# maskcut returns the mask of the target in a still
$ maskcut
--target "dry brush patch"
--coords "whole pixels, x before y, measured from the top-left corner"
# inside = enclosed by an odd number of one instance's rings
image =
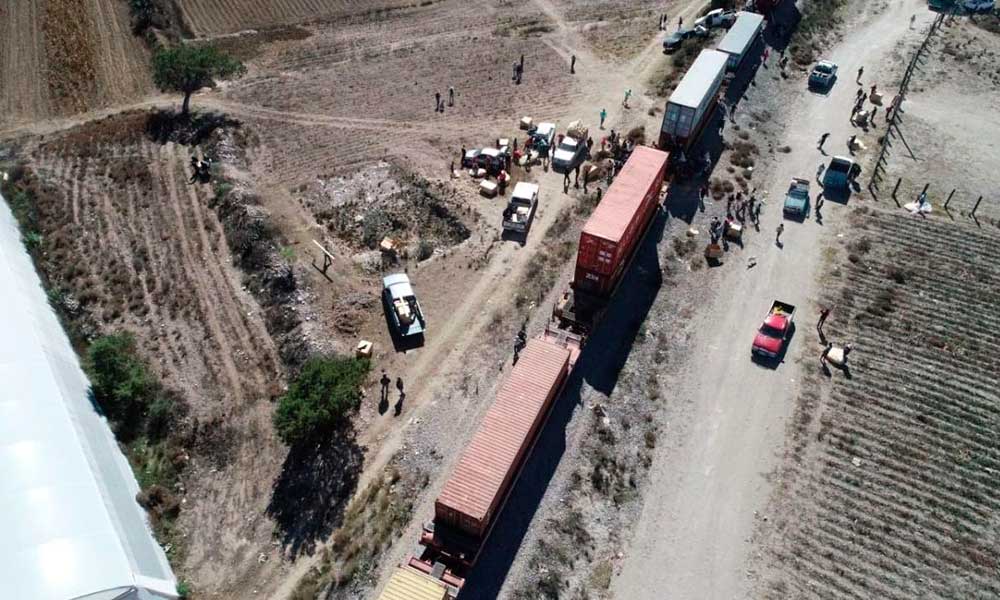
[[[1000,532],[1000,504],[997,493],[1000,470],[1000,337],[997,333],[1000,309],[996,294],[1000,271],[992,257],[1000,250],[1000,237],[995,232],[880,210],[854,209],[855,241],[845,246],[826,279],[839,284],[823,300],[835,310],[826,332],[832,340],[855,342],[850,379],[837,372],[828,383],[815,363],[808,364],[805,388],[792,423],[792,450],[769,514],[778,516],[761,529],[774,566],[763,588],[765,597],[985,598],[1000,595],[1000,553],[995,542]]]
[[[410,520],[415,500],[429,483],[429,476],[422,470],[405,465],[395,456],[379,477],[375,478],[348,506],[340,526],[333,534],[317,565],[299,581],[291,597],[292,600],[314,600],[322,590],[329,589],[328,599],[355,597],[366,590],[373,583],[372,579],[377,574],[382,553],[390,546]]]

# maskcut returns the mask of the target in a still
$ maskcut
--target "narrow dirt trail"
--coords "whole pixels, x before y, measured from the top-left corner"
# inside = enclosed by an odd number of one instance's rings
[[[615,598],[746,598],[751,591],[746,569],[757,511],[764,509],[771,487],[765,476],[777,466],[800,375],[799,360],[812,360],[815,349],[806,345],[801,334],[793,338],[787,360],[773,371],[750,362],[749,347],[754,331],[774,298],[796,304],[799,329],[815,326],[815,276],[821,263],[823,230],[813,221],[786,223],[782,249],[774,244],[773,232],[782,218],[780,206],[788,182],[793,175],[812,179],[817,165],[825,159],[815,147],[821,133],[832,133],[825,147],[828,154],[846,154],[846,141],[855,131],[847,120],[856,89],[853,78],[862,64],[873,65],[888,56],[909,30],[909,16],[922,10],[920,0],[895,0],[884,12],[870,16],[826,55],[840,65],[841,77],[828,97],[801,92],[788,108],[792,121],[783,143],[792,147],[765,188],[771,198],[762,217],[762,235],[754,237],[743,254],[757,257],[757,267],[734,272],[714,306],[703,306],[692,353],[699,365],[674,393],[677,399],[689,402],[680,422],[671,423],[681,434],[656,456],[644,507],[620,574],[614,582]],[[843,220],[845,208],[829,201],[823,211],[827,226]]]

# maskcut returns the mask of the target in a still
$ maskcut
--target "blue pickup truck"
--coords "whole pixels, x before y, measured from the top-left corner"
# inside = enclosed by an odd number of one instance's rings
[[[787,217],[799,219],[805,219],[809,211],[810,199],[810,181],[800,178],[793,178],[791,182],[785,198],[783,209],[783,214]]]

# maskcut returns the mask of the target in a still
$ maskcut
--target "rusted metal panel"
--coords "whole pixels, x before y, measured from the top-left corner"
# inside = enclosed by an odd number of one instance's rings
[[[604,296],[612,292],[655,210],[666,169],[668,153],[651,148],[641,146],[636,148],[581,232],[574,283],[575,288]]]
[[[490,526],[537,435],[552,403],[568,372],[570,351],[549,341],[537,338],[529,341],[520,354],[520,359],[501,386],[496,398],[435,503],[435,524],[449,526],[481,539],[488,533]]]

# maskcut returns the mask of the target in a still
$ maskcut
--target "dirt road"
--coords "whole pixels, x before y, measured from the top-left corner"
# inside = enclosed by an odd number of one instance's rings
[[[773,233],[781,219],[780,203],[790,176],[812,177],[822,157],[815,145],[823,132],[832,133],[824,148],[831,154],[847,154],[846,139],[855,132],[847,119],[857,86],[853,83],[859,66],[873,65],[888,55],[904,35],[917,35],[908,28],[911,14],[918,13],[918,25],[929,17],[919,0],[896,0],[884,12],[877,14],[852,31],[827,56],[839,64],[841,77],[828,97],[801,92],[791,103],[786,143],[792,150],[777,167],[774,178],[766,187],[771,198],[762,218],[762,230],[743,254],[757,257],[757,266],[735,274],[714,305],[701,308],[702,320],[693,356],[700,366],[675,393],[678,399],[690,401],[680,436],[656,458],[645,507],[619,576],[614,583],[615,598],[742,598],[751,592],[745,570],[757,510],[763,507],[771,487],[765,476],[775,468],[784,438],[784,425],[791,412],[799,371],[797,359],[812,360],[813,348],[805,346],[801,335],[794,339],[786,362],[773,371],[750,362],[749,347],[756,327],[775,297],[797,305],[800,331],[816,324],[814,275],[820,263],[822,228],[813,221],[786,224],[782,249],[774,244]],[[837,223],[845,209],[828,201],[823,213],[827,223]]]

